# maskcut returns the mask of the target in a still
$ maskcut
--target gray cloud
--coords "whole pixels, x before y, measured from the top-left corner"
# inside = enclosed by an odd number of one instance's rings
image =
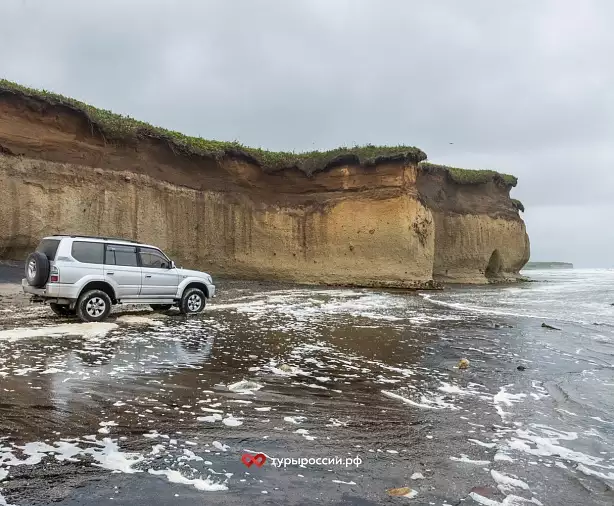
[[[474,168],[491,168],[518,175],[521,184],[513,193],[525,203],[534,259],[569,260],[582,265],[614,266],[614,235],[609,222],[614,218],[614,150],[610,139],[614,138],[614,35],[607,22],[614,18],[614,5],[610,1],[522,0],[506,4],[484,0],[426,2],[403,0],[316,0],[152,1],[4,0],[0,5],[0,75],[31,86],[45,88],[185,133],[273,149],[305,150],[366,143],[418,145],[436,162]]]

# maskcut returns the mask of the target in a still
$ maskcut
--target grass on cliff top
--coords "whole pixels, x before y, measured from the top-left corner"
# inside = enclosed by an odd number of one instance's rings
[[[48,91],[29,88],[0,78],[0,92],[8,91],[42,100],[50,104],[67,106],[85,114],[90,121],[97,126],[108,140],[122,140],[141,137],[151,137],[167,139],[186,152],[210,156],[218,159],[229,155],[251,159],[267,170],[272,171],[295,167],[307,173],[312,173],[325,168],[330,164],[350,163],[377,164],[390,160],[405,159],[416,163],[426,159],[426,154],[416,147],[406,146],[377,146],[371,145],[351,147],[342,147],[327,151],[315,151],[299,153],[289,152],[275,152],[245,146],[237,142],[225,142],[187,136],[179,132],[169,130],[92,106],[83,102]]]
[[[525,208],[521,201],[517,199],[510,199],[512,200],[512,204],[516,209],[520,211],[525,212]]]
[[[244,158],[256,163],[269,173],[294,167],[308,174],[323,170],[331,166],[344,164],[353,165],[359,164],[374,165],[395,160],[404,160],[416,163],[426,161],[427,155],[418,148],[409,146],[378,146],[370,145],[339,148],[327,151],[315,151],[299,153],[289,152],[277,152],[248,147],[236,142],[225,142],[187,136],[179,132],[169,130],[103,109],[99,109],[83,102],[44,90],[29,88],[4,79],[0,79],[0,94],[7,92],[40,100],[52,105],[64,106],[85,115],[91,123],[97,127],[107,140],[128,140],[149,137],[168,140],[178,153],[205,155],[219,160],[225,157]],[[423,163],[423,167],[430,166],[445,169],[458,184],[475,184],[492,180],[495,176],[501,178],[508,184],[515,186],[517,182],[516,177],[492,171],[476,171]]]
[[[459,184],[483,184],[495,180],[499,180],[512,187],[516,186],[518,181],[516,177],[512,175],[500,173],[492,170],[472,170],[442,165],[434,164],[427,162],[422,162],[419,166],[426,170],[441,170],[447,172],[453,181]]]

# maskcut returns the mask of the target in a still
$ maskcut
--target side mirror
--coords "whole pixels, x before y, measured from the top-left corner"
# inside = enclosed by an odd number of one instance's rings
[[[176,266],[175,262],[171,260],[170,263],[170,264],[169,268],[172,269],[176,268]]]

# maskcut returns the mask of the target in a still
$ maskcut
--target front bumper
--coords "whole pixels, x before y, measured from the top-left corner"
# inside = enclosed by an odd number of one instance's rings
[[[212,284],[208,284],[207,286],[210,298],[214,298],[216,295],[216,286]]]

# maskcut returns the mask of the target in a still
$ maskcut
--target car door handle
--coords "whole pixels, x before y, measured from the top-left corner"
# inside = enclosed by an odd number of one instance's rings
[[[147,278],[151,278],[153,276],[149,275],[144,276]]]
[[[112,275],[115,273],[113,272],[107,272],[107,275]]]

